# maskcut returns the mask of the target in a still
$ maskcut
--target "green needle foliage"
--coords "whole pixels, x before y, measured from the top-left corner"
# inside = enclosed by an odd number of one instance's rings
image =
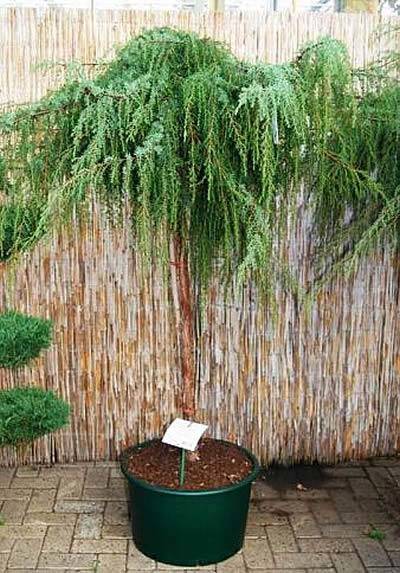
[[[38,221],[41,215],[40,210],[36,208],[31,204],[15,203],[11,201],[0,206],[0,218],[2,227],[0,231],[0,261],[5,262],[18,251],[22,251],[36,233]]]
[[[94,190],[115,222],[128,199],[134,236],[144,255],[156,254],[167,264],[171,237],[180,236],[190,262],[193,279],[205,286],[216,266],[227,280],[235,274],[242,279],[252,275],[266,293],[291,273],[276,256],[276,247],[286,231],[287,217],[294,213],[299,190],[305,188],[305,198],[314,218],[316,243],[323,255],[316,274],[317,283],[332,272],[352,270],[367,252],[385,239],[397,244],[400,207],[399,182],[400,87],[386,76],[352,69],[344,45],[328,37],[305,47],[294,62],[278,65],[241,63],[224,46],[189,33],[158,28],[128,42],[105,71],[90,81],[75,67],[63,87],[36,103],[0,117],[1,151],[0,183],[7,205],[20,207],[23,221],[30,208],[38,214],[35,227],[25,234],[26,225],[14,224],[15,251],[27,248],[75,209],[83,213]],[[8,207],[0,210],[0,243],[7,244]],[[12,253],[9,245],[2,251]]]
[[[52,338],[52,321],[34,317],[13,311],[8,311],[0,315],[0,367],[15,368],[24,366],[39,355],[42,350],[50,346]]]
[[[25,445],[40,437],[57,430],[68,424],[70,411],[68,404],[56,396],[53,392],[34,387],[19,387],[7,390],[0,390],[0,447]]]

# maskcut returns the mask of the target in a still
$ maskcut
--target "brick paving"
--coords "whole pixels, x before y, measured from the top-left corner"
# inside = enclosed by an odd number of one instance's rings
[[[357,464],[342,465],[323,469],[316,466],[305,466],[292,469],[271,469],[253,487],[253,495],[244,549],[232,558],[215,566],[192,569],[173,567],[154,562],[138,552],[131,540],[127,509],[125,484],[116,464],[80,464],[33,468],[0,469],[0,572],[26,573],[34,571],[43,573],[88,571],[113,573],[130,572],[134,573],[204,571],[219,573],[355,573],[362,572],[379,573],[400,572],[400,458],[379,458]],[[368,535],[372,528],[385,535],[382,540],[373,539]]]

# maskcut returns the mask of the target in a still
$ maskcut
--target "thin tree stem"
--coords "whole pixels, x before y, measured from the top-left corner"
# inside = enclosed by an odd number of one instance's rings
[[[195,410],[194,341],[194,316],[193,301],[190,280],[189,266],[187,254],[182,244],[182,238],[177,234],[174,238],[174,249],[178,296],[180,315],[181,368],[182,382],[182,395],[181,402],[183,417],[188,418],[193,417]]]

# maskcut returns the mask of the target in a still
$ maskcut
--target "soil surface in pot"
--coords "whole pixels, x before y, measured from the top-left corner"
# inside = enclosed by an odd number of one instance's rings
[[[129,453],[124,461],[125,467],[132,476],[146,481],[151,484],[173,489],[196,490],[203,490],[217,488],[234,484],[240,482],[250,474],[253,468],[252,462],[245,453],[233,444],[207,438],[200,441],[196,452],[186,452],[185,483],[182,489],[179,484],[179,470],[181,449],[156,441],[141,449],[137,449]]]

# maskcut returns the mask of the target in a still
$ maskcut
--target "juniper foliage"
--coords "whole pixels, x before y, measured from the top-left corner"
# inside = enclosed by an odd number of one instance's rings
[[[41,351],[49,347],[52,340],[52,321],[28,315],[12,310],[0,313],[0,368],[19,368],[25,366],[32,360],[38,357]]]
[[[142,253],[151,256],[156,246],[158,254],[166,264],[171,236],[179,235],[188,255],[194,280],[207,284],[217,260],[224,278],[253,276],[267,293],[285,272],[283,261],[277,260],[274,251],[301,186],[307,190],[307,200],[315,221],[316,241],[322,253],[329,253],[320,269],[322,274],[340,270],[351,271],[365,254],[384,239],[397,245],[399,232],[400,194],[399,136],[400,132],[400,92],[398,84],[389,78],[352,69],[346,49],[337,41],[327,37],[304,47],[295,61],[282,65],[240,63],[224,46],[189,33],[167,29],[154,29],[128,42],[105,71],[92,80],[75,71],[61,88],[37,102],[0,117],[1,150],[0,183],[6,205],[18,205],[23,213],[33,208],[39,215],[30,234],[22,231],[27,227],[15,224],[14,251],[26,249],[75,208],[83,213],[93,190],[116,222],[128,198],[133,232]],[[0,243],[5,243],[9,208],[0,209]]]
[[[70,412],[69,405],[50,391],[35,387],[17,387],[6,390],[0,390],[0,447],[26,445],[38,438],[61,428],[68,424]]]

